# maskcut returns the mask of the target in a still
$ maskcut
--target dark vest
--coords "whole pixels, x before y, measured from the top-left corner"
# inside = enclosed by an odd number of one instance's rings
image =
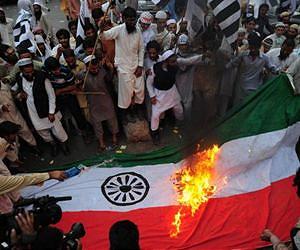
[[[32,89],[33,94],[34,102],[39,118],[44,118],[48,117],[49,111],[49,100],[47,92],[45,87],[45,83],[46,75],[41,71],[35,71],[34,74],[33,88]],[[17,77],[17,82],[19,89],[19,90],[24,91],[23,86],[23,82],[22,78],[20,74],[18,74]]]
[[[172,88],[175,83],[177,70],[176,68],[168,69],[168,71],[163,70],[162,68],[163,62],[159,62],[154,65],[153,68],[155,76],[154,79],[154,87],[159,90],[168,90]]]

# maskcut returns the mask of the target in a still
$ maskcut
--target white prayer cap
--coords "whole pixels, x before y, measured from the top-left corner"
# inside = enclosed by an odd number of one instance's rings
[[[147,11],[143,12],[142,12],[140,16],[140,21],[145,24],[151,24],[153,20],[153,17],[151,13]]]
[[[167,24],[166,22],[167,26],[171,24],[176,24],[177,23],[175,19],[171,19],[167,20]]]
[[[86,57],[83,59],[84,64],[85,63],[86,64],[95,59],[97,58],[93,55],[90,55]]]
[[[277,22],[279,23],[276,23],[275,28],[281,27],[285,27],[285,24],[281,22]]]
[[[242,27],[241,26],[238,30],[238,33],[246,33],[246,29]]]
[[[35,35],[35,39],[37,44],[41,43],[45,43],[44,38],[40,35]]]
[[[18,68],[19,67],[28,65],[33,64],[32,59],[30,58],[22,58],[24,59],[20,59],[17,63]]]
[[[43,6],[43,3],[41,1],[37,0],[35,0],[33,3],[33,5],[36,5]]]
[[[181,34],[178,39],[177,44],[180,45],[184,45],[188,43],[189,41],[189,37],[185,34]]]
[[[155,18],[158,19],[167,19],[167,15],[165,11],[159,10],[161,11],[159,11],[155,14]]]
[[[4,10],[1,6],[0,9],[0,11],[4,12]]]
[[[172,50],[168,50],[164,52],[161,57],[161,61],[165,61],[166,60],[172,56],[175,55],[174,51]]]
[[[32,5],[30,0],[18,0],[18,4],[17,2],[18,8],[19,10],[23,10],[22,9],[26,11],[31,12],[31,5]]]

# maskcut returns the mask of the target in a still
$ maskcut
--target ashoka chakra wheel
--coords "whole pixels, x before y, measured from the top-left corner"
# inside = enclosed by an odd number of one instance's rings
[[[126,206],[133,205],[140,202],[145,199],[148,193],[149,189],[149,184],[147,180],[141,175],[133,172],[125,172],[127,173],[122,173],[112,176],[108,177],[104,182],[101,187],[102,192],[106,199],[111,203],[118,206]]]

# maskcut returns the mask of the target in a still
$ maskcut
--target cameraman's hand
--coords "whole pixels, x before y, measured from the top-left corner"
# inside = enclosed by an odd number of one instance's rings
[[[33,214],[27,211],[23,214],[19,213],[15,218],[21,230],[22,234],[27,235],[31,235],[35,234],[34,223],[34,219]]]

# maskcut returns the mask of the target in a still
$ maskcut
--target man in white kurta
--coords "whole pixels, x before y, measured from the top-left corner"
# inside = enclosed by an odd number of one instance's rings
[[[161,56],[161,62],[157,63],[152,67],[151,72],[147,79],[147,90],[148,90],[152,105],[151,128],[152,135],[154,144],[159,144],[159,127],[160,117],[162,113],[169,109],[172,109],[175,117],[179,121],[183,120],[183,108],[181,103],[181,99],[175,84],[176,79],[177,67],[177,60],[176,56],[172,50],[168,50]]]
[[[294,40],[289,39],[284,41],[281,47],[282,48],[276,48],[272,49],[266,54],[269,58],[270,63],[275,66],[277,71],[285,71],[293,62],[297,60],[298,57],[296,53],[293,52],[294,48],[295,48],[295,44]]]
[[[142,104],[144,100],[144,78],[142,74],[143,70],[144,50],[143,38],[141,32],[136,27],[137,18],[135,9],[128,7],[123,11],[123,16],[126,22],[102,33],[101,39],[108,40],[115,40],[115,67],[117,68],[118,76],[118,107],[125,110],[129,108],[132,103],[138,104]]]
[[[34,127],[38,133],[43,139],[44,141],[49,143],[54,146],[55,142],[50,132],[62,143],[67,141],[68,137],[60,121],[61,117],[61,113],[59,112],[56,113],[56,98],[54,90],[50,82],[47,78],[44,80],[45,90],[47,94],[48,98],[48,106],[49,108],[47,117],[41,117],[38,113],[36,105],[36,101],[34,97],[34,84],[38,84],[35,81],[36,74],[33,70],[32,60],[27,58],[19,60],[18,64],[20,68],[21,72],[20,77],[20,82],[15,84],[12,88],[15,91],[21,91],[16,97],[22,100],[26,100],[26,104],[28,111],[29,116]],[[28,75],[32,77],[32,80]],[[19,87],[22,86],[22,89]]]
[[[155,40],[156,36],[155,28],[153,24],[152,25],[153,19],[153,17],[151,13],[147,11],[146,11],[141,14],[141,15],[138,22],[138,28],[141,30],[144,44],[145,49],[149,41]]]
[[[10,36],[10,34],[12,34],[13,19],[5,17],[5,13],[3,8],[0,8],[0,31],[1,43],[6,45],[11,46],[12,44],[12,40]]]

